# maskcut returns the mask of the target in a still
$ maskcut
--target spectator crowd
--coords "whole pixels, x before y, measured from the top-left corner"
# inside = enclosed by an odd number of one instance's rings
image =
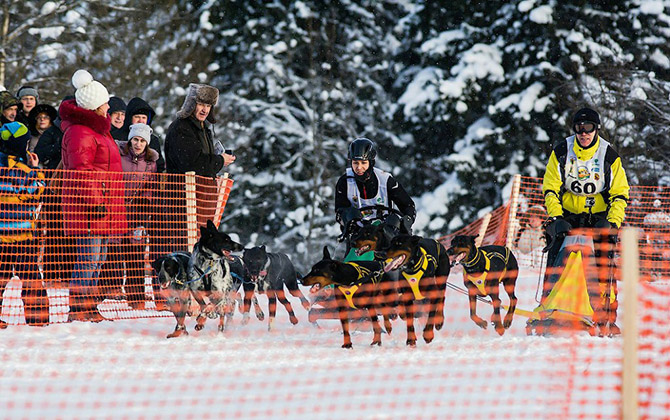
[[[236,159],[212,136],[211,123],[215,121],[211,110],[218,102],[218,89],[204,84],[191,84],[183,105],[166,133],[164,149],[152,126],[156,112],[143,98],[135,97],[127,103],[119,97],[110,96],[106,87],[85,70],[79,70],[72,75],[73,94],[64,97],[57,107],[41,102],[38,89],[33,86],[22,86],[13,94],[7,90],[0,92],[0,309],[6,285],[13,278],[20,280],[26,324],[40,326],[49,324],[49,306],[45,285],[67,283],[69,296],[69,320],[99,322],[104,319],[96,307],[103,299],[124,300],[131,309],[147,309],[145,259],[165,250],[151,244],[151,237],[161,237],[159,230],[175,229],[173,233],[185,230],[185,218],[180,215],[167,215],[159,210],[170,193],[179,198],[171,204],[184,205],[183,188],[162,184],[171,174],[184,174],[188,172],[211,178]],[[154,308],[159,310],[167,308],[154,283]],[[8,325],[0,318],[0,329]]]

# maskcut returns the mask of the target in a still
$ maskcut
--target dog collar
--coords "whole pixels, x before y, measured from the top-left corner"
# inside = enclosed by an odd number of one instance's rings
[[[373,272],[373,271],[353,262],[347,262],[346,264],[350,265],[357,271],[358,279],[359,280],[366,278],[370,278],[373,284],[378,283],[382,276],[377,273]],[[347,286],[337,285],[338,289],[342,292],[351,308],[357,309],[353,301],[353,296],[355,293],[364,282],[361,281],[351,286]]]

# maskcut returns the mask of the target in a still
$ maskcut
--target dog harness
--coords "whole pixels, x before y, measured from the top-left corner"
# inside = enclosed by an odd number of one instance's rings
[[[491,258],[497,258],[503,262],[503,269],[498,280],[501,282],[505,275],[507,270],[507,264],[509,260],[510,252],[509,248],[505,248],[505,255],[494,251],[488,253],[478,248],[475,257],[471,260],[462,264],[466,268],[464,271],[464,276],[466,280],[472,282],[478,289],[482,295],[487,295],[485,285],[486,280],[491,267]],[[478,275],[472,275],[468,273],[467,268],[474,268],[483,257],[484,263],[484,270]]]
[[[419,247],[421,254],[419,261],[414,266],[411,273],[408,273],[402,270],[402,275],[408,283],[413,293],[416,301],[425,299],[425,296],[422,295],[420,291],[420,281],[428,268],[431,261],[436,268],[437,266],[437,261],[434,256],[428,254],[423,247]]]
[[[360,265],[350,262],[345,264],[347,264],[351,266],[357,270],[359,280],[368,277],[371,279],[373,284],[377,284],[381,278],[380,272],[375,272]],[[337,286],[339,290],[343,293],[350,307],[354,309],[357,309],[353,301],[353,296],[359,288],[366,281],[362,281],[352,286]]]

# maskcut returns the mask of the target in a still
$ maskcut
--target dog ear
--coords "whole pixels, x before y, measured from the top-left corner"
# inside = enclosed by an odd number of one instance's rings
[[[265,252],[266,252],[266,248],[264,244],[260,246],[260,249]]]
[[[151,263],[152,268],[157,272],[155,273],[159,273],[161,269],[163,261],[165,260],[165,257],[159,257]]]
[[[211,231],[218,231],[217,227],[214,225],[213,221],[208,219],[207,222],[207,229]]]
[[[207,237],[209,237],[209,232],[207,228],[208,227],[201,226],[200,229],[200,237],[201,239]]]
[[[324,260],[328,260],[332,259],[328,250],[328,247],[326,246],[324,246],[323,253],[323,258]]]
[[[421,237],[416,235],[412,235],[410,239],[410,243],[414,246],[417,246],[422,238]]]

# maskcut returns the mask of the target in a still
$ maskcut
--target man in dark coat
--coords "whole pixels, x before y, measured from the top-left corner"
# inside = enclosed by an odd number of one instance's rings
[[[235,156],[215,149],[210,123],[216,122],[210,109],[218,103],[218,89],[211,86],[199,84],[190,84],[186,99],[176,118],[168,128],[165,144],[166,161],[168,173],[183,174],[192,170],[199,176],[214,177],[222,168],[235,160]]]
[[[111,124],[110,133],[116,141],[127,141],[122,134],[122,130],[124,126],[127,105],[120,97],[114,96],[115,97],[110,97],[108,114],[110,115],[111,120]]]
[[[154,109],[145,101],[139,97],[135,97],[130,100],[125,109],[125,118],[123,126],[120,130],[112,130],[112,135],[116,141],[128,141],[128,137],[131,125],[141,123],[151,126],[155,113]],[[149,147],[158,153],[157,168],[158,173],[165,172],[165,161],[161,152],[160,138],[154,133],[152,133]]]

